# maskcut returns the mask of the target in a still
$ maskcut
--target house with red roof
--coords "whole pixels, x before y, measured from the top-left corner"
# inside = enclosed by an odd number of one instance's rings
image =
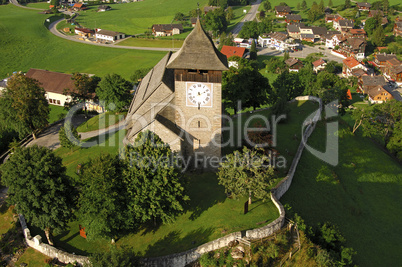
[[[348,77],[353,76],[353,70],[360,69],[364,70],[366,73],[368,69],[362,64],[353,57],[351,56],[343,60],[343,65],[342,74],[344,77]]]
[[[244,57],[246,53],[246,48],[242,47],[239,47],[229,46],[224,45],[221,50],[220,52],[225,55],[228,59],[233,56],[235,56]],[[237,62],[235,61],[228,61],[228,63],[229,67],[233,67],[232,66],[237,68]]]
[[[314,72],[316,72],[316,73],[321,70],[323,70],[327,64],[326,61],[321,58],[317,60],[312,63]]]

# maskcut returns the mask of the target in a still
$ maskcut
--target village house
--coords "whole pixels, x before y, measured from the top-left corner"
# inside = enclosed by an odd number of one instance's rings
[[[312,63],[313,67],[313,71],[317,73],[319,71],[325,69],[326,64],[327,65],[326,61],[321,58],[317,60]]]
[[[367,72],[368,69],[362,64],[353,57],[347,57],[347,58],[343,60],[342,76],[345,77],[357,76],[353,73],[355,69],[356,70],[360,69],[364,71],[365,72]]]
[[[220,52],[226,56],[228,60],[228,66],[230,67],[234,66],[232,67],[238,68],[238,62],[236,61],[229,61],[229,58],[233,56],[237,56],[241,57],[241,58],[245,56],[246,52],[246,48],[240,47],[229,46],[223,45],[221,50]]]
[[[358,60],[363,60],[365,57],[365,51],[367,44],[366,40],[362,38],[347,38],[346,40],[339,43],[339,50],[344,53],[348,56],[353,56]]]
[[[394,35],[397,36],[402,36],[402,21],[396,21],[394,25],[393,32]]]
[[[99,6],[98,7],[98,12],[103,12],[111,10],[111,7],[107,5],[101,5]]]
[[[197,20],[197,18],[190,18],[190,22],[193,28],[194,27],[195,27]]]
[[[99,42],[114,42],[118,40],[123,39],[125,38],[125,34],[123,33],[106,30],[100,29],[98,29],[95,34],[96,41]]]
[[[258,44],[263,47],[269,47],[274,48],[277,50],[284,51],[290,49],[295,49],[300,44],[295,43],[293,38],[288,38],[288,36],[286,33],[278,32],[274,32],[269,34],[264,34],[258,38]]]
[[[275,6],[275,9],[276,17],[285,17],[291,13],[291,8],[288,6]]]
[[[346,19],[342,18],[344,17],[338,16],[332,20],[333,24],[333,28],[337,30],[340,30],[339,21],[344,20]]]
[[[287,15],[286,16],[286,20],[285,20],[287,24],[289,24],[300,23],[302,19],[302,17],[300,15],[296,14],[289,14]]]
[[[367,35],[364,29],[350,29],[346,32],[346,36],[350,38],[365,38],[363,39],[367,38]]]
[[[76,3],[72,6],[72,10],[75,11],[77,11],[86,10],[87,8],[85,4],[81,3]]]
[[[383,11],[379,10],[371,10],[368,15],[369,18],[378,16],[382,16],[380,17],[382,18],[381,25],[384,25],[388,23],[388,20],[386,16],[385,18]]]
[[[304,24],[302,23],[298,24],[291,24],[287,25],[287,32],[290,37],[296,39],[300,39],[300,27],[303,26],[304,28]]]
[[[393,54],[378,53],[374,55],[374,61],[377,67],[379,67],[382,71],[384,67],[385,69],[385,67],[387,60],[396,59],[397,59],[397,56],[394,54]]]
[[[181,24],[154,24],[152,27],[152,31],[154,36],[170,36],[180,34],[183,32],[183,25]]]
[[[65,90],[70,91],[74,91],[76,88],[72,79],[72,75],[70,74],[61,73],[38,69],[30,69],[25,75],[27,77],[35,79],[39,81],[41,87],[43,87],[46,92],[45,96],[48,101],[51,105],[63,106],[67,103],[71,101],[70,97],[63,94]],[[99,112],[103,112],[103,108],[93,101],[89,101],[86,105],[87,110],[93,110]]]
[[[346,34],[349,30],[353,29],[354,25],[354,24],[353,20],[349,20],[343,19],[345,20],[339,20],[338,25],[338,26],[337,30],[344,34]]]
[[[364,2],[357,2],[356,5],[360,11],[370,11],[371,5],[370,3]]]
[[[339,20],[343,18],[339,15],[337,14],[327,14],[325,17],[325,22],[328,23],[332,23],[335,21],[333,20],[337,20],[335,19]]]
[[[325,40],[326,46],[328,48],[335,48],[341,42],[347,39],[339,32],[330,32],[325,35],[326,42]]]
[[[385,80],[384,76],[380,76],[366,75],[368,76],[363,76],[359,82],[359,87],[360,91],[364,94],[367,94],[370,89],[376,88],[379,86],[385,86],[387,85],[387,81]]]
[[[298,72],[303,66],[303,64],[299,59],[295,58],[290,58],[286,60],[285,63],[288,67],[290,72]]]
[[[95,33],[95,31],[90,29],[84,28],[75,28],[74,32],[78,35],[83,37],[88,38],[94,35]]]
[[[400,61],[396,58],[391,58],[386,61],[385,66],[383,69],[384,76],[393,81],[397,83],[398,83],[398,85],[402,84],[402,62]]]
[[[375,104],[376,103],[381,103],[394,99],[393,95],[387,90],[385,89],[388,89],[388,86],[384,86],[378,85],[378,86],[368,89],[367,90],[368,99],[371,103]]]

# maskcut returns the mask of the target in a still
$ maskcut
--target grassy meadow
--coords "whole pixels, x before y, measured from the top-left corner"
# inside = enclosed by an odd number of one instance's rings
[[[402,204],[401,200],[402,190],[402,166],[368,139],[363,137],[359,134],[352,135],[348,124],[341,119],[338,134],[339,138],[339,164],[335,167],[327,164],[305,150],[302,156],[291,187],[281,200],[282,204],[289,204],[310,226],[329,221],[337,225],[347,240],[347,245],[352,247],[357,251],[356,262],[359,266],[399,266],[402,261],[402,257],[400,253],[400,238],[402,231],[398,225],[401,219]],[[324,123],[319,123],[315,131],[309,139],[308,144],[319,151],[325,151],[326,128]]]
[[[25,72],[32,68],[46,69],[52,71],[63,72],[67,73],[80,72],[95,74],[101,77],[109,73],[117,73],[128,79],[133,72],[137,69],[154,66],[166,53],[165,52],[133,50],[94,46],[87,44],[83,44],[65,40],[53,35],[45,28],[44,23],[46,19],[52,16],[40,14],[36,11],[19,8],[12,5],[0,6],[0,30],[2,33],[0,40],[0,61],[2,65],[0,69],[0,78],[4,78],[16,71],[21,71]]]
[[[98,6],[92,6],[89,10],[80,12],[80,16],[77,18],[77,22],[90,28],[96,28],[94,27],[110,30],[123,32],[127,34],[140,34],[151,28],[153,24],[165,24],[172,23],[176,13],[180,12],[188,16],[189,11],[197,8],[197,3],[199,3],[201,8],[207,5],[208,1],[206,0],[188,0],[184,1],[168,0],[148,0],[137,2],[111,5],[112,10],[105,12],[96,12]]]

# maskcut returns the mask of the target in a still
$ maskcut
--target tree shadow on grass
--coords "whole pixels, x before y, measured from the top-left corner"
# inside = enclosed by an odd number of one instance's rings
[[[226,195],[222,186],[218,185],[217,177],[215,173],[210,172],[200,175],[193,173],[188,173],[189,182],[187,192],[190,198],[189,204],[185,207],[185,211],[189,211],[193,213],[190,216],[190,220],[194,220],[198,218],[205,211],[217,204],[225,201]]]
[[[173,231],[169,233],[164,237],[152,245],[148,246],[144,256],[148,257],[152,257],[166,255],[185,251],[203,244],[207,242],[210,235],[214,232],[214,228],[205,228],[201,227],[201,228],[192,231],[183,237],[181,237],[181,231]]]

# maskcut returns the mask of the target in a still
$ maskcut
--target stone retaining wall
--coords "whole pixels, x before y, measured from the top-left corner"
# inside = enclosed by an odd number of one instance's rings
[[[32,238],[29,229],[26,224],[24,216],[19,214],[19,218],[21,225],[25,238],[27,245],[31,247],[45,255],[51,258],[57,258],[60,262],[67,263],[77,263],[81,265],[81,266],[88,262],[88,257],[77,255],[71,254],[44,243],[43,244],[41,238],[40,234]]]

